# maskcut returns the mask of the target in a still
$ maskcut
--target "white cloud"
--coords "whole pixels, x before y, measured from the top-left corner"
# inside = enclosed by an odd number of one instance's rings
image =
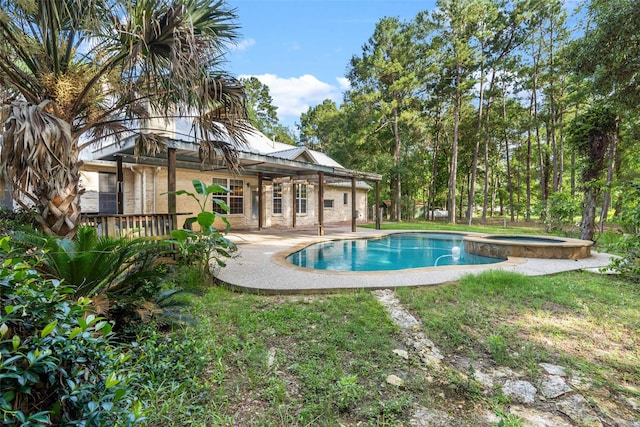
[[[337,81],[341,90],[345,91],[351,89],[351,85],[350,80],[344,77],[339,77],[335,79],[337,80]]]
[[[273,100],[273,104],[278,107],[278,116],[285,123],[290,123],[297,119],[311,107],[321,103],[326,99],[330,99],[339,104],[342,100],[343,81],[339,77],[337,80],[340,85],[340,87],[329,84],[318,80],[315,76],[308,74],[297,77],[282,78],[274,74],[251,75],[238,76],[241,78],[256,77],[261,83],[269,87],[270,93]]]
[[[244,39],[236,43],[232,43],[230,46],[230,50],[239,51],[243,51],[248,49],[256,44],[255,40],[251,38],[247,38],[249,39]]]

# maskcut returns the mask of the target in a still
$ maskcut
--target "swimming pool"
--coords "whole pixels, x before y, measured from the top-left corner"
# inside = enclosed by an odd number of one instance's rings
[[[388,271],[427,267],[490,264],[501,262],[507,258],[490,257],[468,253],[464,248],[463,234],[449,233],[422,233],[395,233],[382,237],[331,241],[312,244],[287,256],[285,260],[289,263],[299,267],[323,270],[340,271]]]

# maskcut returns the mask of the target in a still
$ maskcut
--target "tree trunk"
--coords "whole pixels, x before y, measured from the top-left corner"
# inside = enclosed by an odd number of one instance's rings
[[[435,219],[435,215],[433,211],[435,207],[435,199],[437,192],[437,179],[438,173],[437,162],[439,147],[439,133],[440,132],[436,131],[434,142],[434,149],[432,167],[432,179],[430,191],[430,199],[429,206],[431,218],[432,220]]]
[[[593,240],[594,232],[595,228],[596,206],[597,190],[593,184],[594,183],[585,183],[586,187],[584,195],[584,205],[581,226],[581,239],[586,240]]]
[[[56,236],[72,238],[76,231],[80,220],[80,202],[79,197],[80,167],[78,141],[72,136],[71,124],[43,109],[44,103],[37,105],[26,103],[13,103],[8,111],[3,108],[2,114],[6,114],[3,132],[3,141],[0,159],[0,169],[6,181],[12,184],[12,197],[23,209],[35,211],[35,218],[45,233]]]
[[[557,178],[558,182],[558,191],[562,191],[563,187],[563,180],[565,164],[564,151],[564,132],[561,131],[558,140],[559,169]],[[563,125],[564,115],[562,110],[557,113],[558,120],[557,124],[557,128],[562,130],[564,126]]]
[[[391,221],[398,221],[397,213],[400,202],[398,199],[396,190],[397,186],[397,180],[398,178],[396,174],[391,174],[389,181],[389,187],[391,202],[390,210],[389,214]]]
[[[486,224],[487,212],[488,208],[489,190],[490,171],[489,158],[489,136],[485,134],[484,153],[484,163],[485,169],[484,178],[483,199],[482,220],[482,224]]]
[[[484,61],[482,61],[480,68],[479,95],[478,111],[476,132],[475,139],[475,144],[471,172],[471,178],[469,188],[469,195],[467,217],[468,224],[471,225],[473,216],[473,212],[475,204],[475,187],[477,176],[477,168],[479,153],[481,134],[483,113],[484,93],[483,85],[485,72],[484,67]],[[481,51],[484,51],[484,46],[481,46]]]
[[[527,144],[526,167],[526,178],[525,176],[526,184],[526,189],[525,212],[525,221],[530,221],[531,217],[531,169],[532,139],[531,131],[529,128],[527,131]]]
[[[490,140],[489,127],[490,115],[492,100],[492,95],[487,100],[485,124],[484,147],[484,165],[485,169],[484,178],[483,201],[482,224],[486,224],[487,211],[489,194],[489,181],[490,175],[489,152],[489,146]],[[495,83],[496,69],[494,66],[492,73],[492,75],[489,87],[489,92],[492,93]]]
[[[490,212],[490,216],[493,217],[494,216],[496,201],[496,185],[495,181],[496,179],[495,175],[492,175],[491,184],[491,189],[492,187],[491,193]]]
[[[509,199],[510,221],[515,222],[514,214],[513,191],[510,160],[509,143],[508,131],[506,127],[507,120],[506,99],[506,82],[504,82],[502,90],[503,106],[503,118],[505,125],[504,131],[505,151],[506,160],[507,190],[509,194]]]
[[[545,171],[544,154],[540,134],[540,129],[538,117],[538,108],[537,99],[539,63],[540,63],[541,52],[540,47],[534,55],[534,67],[531,92],[533,109],[533,117],[535,133],[535,137],[538,149],[538,159],[540,175],[539,180],[541,195],[541,200],[546,203],[548,197],[546,185]]]
[[[449,185],[449,203],[448,218],[450,223],[455,224],[456,222],[456,193],[458,150],[459,127],[460,117],[460,104],[461,100],[460,87],[460,71],[458,70],[456,78],[456,90],[454,98],[454,122],[453,139]]]
[[[502,218],[504,215],[504,205],[501,188],[501,184],[500,177],[496,175],[496,189],[495,189],[497,196],[499,204],[499,213]]]
[[[570,179],[571,181],[571,185],[570,192],[572,196],[575,194],[576,186],[576,152],[575,148],[571,148],[571,175]]]
[[[516,170],[516,206],[516,221],[520,221],[521,199],[520,191],[521,185],[521,177],[520,170],[518,167]]]
[[[561,189],[561,179],[558,178],[560,165],[559,164],[560,158],[556,135],[557,115],[557,109],[555,95],[555,87],[554,80],[555,74],[554,41],[554,20],[550,18],[549,37],[549,69],[552,75],[552,77],[549,82],[549,107],[550,113],[549,122],[547,126],[547,139],[551,146],[552,154],[552,187],[554,192],[559,192]]]
[[[616,159],[617,137],[617,133],[613,133],[609,146],[609,162],[606,181],[605,187],[605,191],[603,195],[603,203],[599,226],[601,234],[604,230],[604,224],[607,218],[608,214],[609,207],[611,202],[611,185],[615,168]]]
[[[461,218],[463,217],[463,209],[464,211],[463,205],[465,189],[465,183],[463,179],[462,181],[462,185],[460,193],[460,196],[458,217]]]
[[[554,193],[559,192],[560,190],[560,186],[558,181],[559,169],[559,152],[557,142],[555,127],[556,115],[553,92],[550,96],[550,102],[551,116],[547,128],[547,139],[551,145],[552,157],[552,186]],[[553,84],[551,90],[553,91]]]
[[[398,114],[398,110],[395,106],[393,109],[393,115],[394,123],[393,121],[394,141],[394,158],[397,170],[396,173],[395,188],[391,190],[395,193],[396,202],[394,214],[398,222],[402,222],[402,211],[401,170],[400,166],[401,160],[401,142],[398,123],[399,119]]]
[[[36,208],[36,219],[41,226],[44,232],[48,234],[68,238],[72,238],[75,234],[79,223],[81,210],[80,208],[79,189],[79,179],[74,182],[72,182],[62,191],[58,193],[52,189],[46,190],[46,197],[41,198]],[[79,178],[79,175],[74,175]]]

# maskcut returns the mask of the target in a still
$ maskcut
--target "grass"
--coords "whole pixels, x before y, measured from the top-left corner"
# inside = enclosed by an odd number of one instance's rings
[[[335,425],[363,420],[373,425],[395,425],[410,400],[410,395],[405,391],[388,387],[381,388],[386,376],[397,371],[397,357],[392,351],[398,339],[398,331],[376,300],[368,293],[306,298],[263,297],[232,293],[222,289],[212,289],[198,302],[197,313],[202,321],[195,332],[202,341],[203,352],[210,360],[209,366],[196,387],[190,386],[189,390],[167,388],[159,391],[160,396],[154,400],[158,406],[151,411],[148,425]],[[198,411],[182,409],[185,402],[200,402],[204,406]]]
[[[462,224],[451,224],[446,222],[430,221],[417,221],[419,222],[385,223],[380,224],[382,229],[405,230],[420,230],[459,231],[504,234],[545,234],[544,226],[536,223],[506,223],[498,222],[485,225],[477,224],[467,225],[466,223]],[[374,228],[373,224],[368,224],[361,227],[370,228]]]
[[[178,346],[205,363],[203,369],[189,373],[189,354],[178,357],[179,378],[167,378],[147,394],[152,404],[147,425],[180,425],[207,426],[224,425],[273,426],[406,425],[415,405],[446,411],[464,422],[460,425],[477,425],[471,415],[479,406],[503,415],[503,425],[518,425],[517,420],[506,411],[510,402],[498,394],[490,399],[464,372],[426,368],[414,357],[406,361],[392,352],[401,346],[402,336],[377,300],[368,291],[338,295],[277,297],[239,294],[213,287],[196,300],[195,313],[200,320],[199,326],[176,333],[176,340],[189,338],[193,344]],[[590,273],[570,273],[532,278],[510,273],[487,272],[445,285],[397,290],[403,305],[421,320],[426,334],[448,358],[459,355],[515,369],[535,380],[540,374],[539,362],[557,363],[593,382],[595,390],[606,390],[613,398],[640,396],[640,356],[638,352],[640,316],[640,289],[637,285]],[[390,373],[406,379],[405,386],[400,388],[384,383]]]
[[[640,289],[637,285],[585,272],[573,272],[541,277],[527,277],[511,273],[489,271],[476,276],[467,276],[458,283],[432,288],[399,289],[397,293],[402,303],[422,317],[426,333],[448,353],[483,355],[497,364],[525,371],[534,378],[539,370],[537,364],[541,362],[558,363],[595,380],[598,384],[634,395],[640,395],[640,355],[636,350],[640,340]]]

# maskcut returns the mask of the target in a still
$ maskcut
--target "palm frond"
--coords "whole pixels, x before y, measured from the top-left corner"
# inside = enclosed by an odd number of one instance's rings
[[[141,155],[154,157],[161,152],[166,151],[166,138],[155,133],[150,133],[145,132],[138,134],[135,140],[134,155],[138,159]]]
[[[203,86],[196,92],[201,98],[200,102],[205,110],[194,120],[194,129],[199,130],[199,153],[201,163],[213,164],[219,152],[222,156],[230,169],[234,170],[238,168],[237,151],[246,145],[246,137],[255,130],[250,124],[246,106],[246,96],[241,82],[228,76],[209,77]]]
[[[51,101],[45,101],[38,105],[34,105],[22,102],[16,102],[3,107],[3,116],[6,117],[4,131],[2,135],[3,147],[0,157],[0,176],[13,182],[17,191],[33,188],[39,189],[44,184],[58,192],[62,192],[66,188],[70,181],[76,178],[78,161],[78,155],[77,148],[71,136],[70,124],[46,110]]]

